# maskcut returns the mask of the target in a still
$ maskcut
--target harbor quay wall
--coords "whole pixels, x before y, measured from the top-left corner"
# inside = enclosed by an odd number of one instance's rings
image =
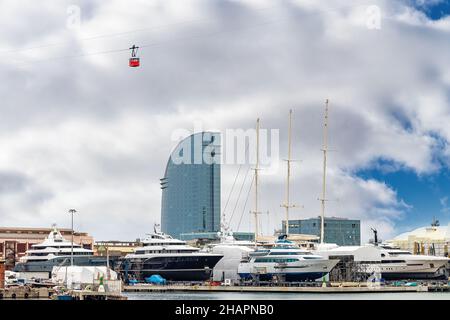
[[[295,293],[360,293],[405,292],[428,292],[428,286],[418,286],[414,287],[402,286],[384,286],[376,287],[352,285],[354,286],[329,286],[325,287],[317,286],[295,287],[283,286],[219,286],[197,285],[167,285],[163,286],[157,285],[135,285],[131,286],[125,286],[123,290],[125,292],[173,292],[180,291],[203,292],[254,292]]]
[[[5,263],[4,261],[0,261],[0,289],[3,289],[5,284]]]

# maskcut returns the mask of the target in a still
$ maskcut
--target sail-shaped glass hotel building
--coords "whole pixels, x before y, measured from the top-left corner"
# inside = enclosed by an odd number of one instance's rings
[[[201,232],[216,232],[220,230],[220,169],[220,150],[221,146],[220,133],[212,132],[201,132],[192,135],[181,141],[171,154],[166,167],[164,178],[161,179],[162,198],[161,213],[161,227],[162,231],[178,239],[182,233]]]

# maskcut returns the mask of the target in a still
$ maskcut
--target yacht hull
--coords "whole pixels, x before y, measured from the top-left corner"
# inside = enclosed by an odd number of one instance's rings
[[[264,281],[269,281],[276,277],[280,278],[285,281],[291,282],[300,281],[316,280],[328,274],[338,262],[338,260],[311,260],[307,261],[304,260],[283,265],[273,263],[261,264],[250,262],[239,264],[238,273],[241,278],[246,280],[253,279],[258,279]]]
[[[382,278],[388,280],[425,280],[429,279],[440,280],[446,280],[447,278],[446,274],[444,273],[429,272],[417,273],[412,272],[410,273],[382,273]]]
[[[240,277],[245,280],[251,280],[257,278],[262,281],[270,281],[277,277],[282,277],[284,281],[293,282],[310,281],[322,278],[329,273],[327,272],[308,272],[304,273],[269,273],[265,274],[243,273],[239,273]]]
[[[210,279],[214,267],[223,256],[224,255],[191,255],[163,256],[157,256],[145,258],[128,258],[123,261],[120,268],[120,271],[125,281],[133,279],[143,282],[149,277],[153,275],[159,275],[165,279],[171,281],[204,281]]]
[[[406,263],[393,263],[387,264],[385,263],[368,266],[369,265],[362,265],[366,272],[370,274],[380,273],[382,278],[388,280],[405,280],[412,279],[410,280],[443,279],[447,279],[446,265],[447,261],[442,259],[436,260],[429,259],[425,262],[418,260],[411,260]]]

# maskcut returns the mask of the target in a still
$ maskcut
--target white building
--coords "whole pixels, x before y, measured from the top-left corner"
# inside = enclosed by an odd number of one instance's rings
[[[419,228],[415,230],[401,234],[391,240],[386,241],[390,244],[401,248],[416,254],[420,254],[442,256],[448,256],[450,240],[450,224],[447,226],[435,226],[435,225]]]

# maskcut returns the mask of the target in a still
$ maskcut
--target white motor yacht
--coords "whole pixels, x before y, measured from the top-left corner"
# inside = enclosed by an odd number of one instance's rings
[[[281,236],[275,243],[273,247],[269,249],[265,249],[257,250],[250,254],[246,260],[244,260],[239,264],[238,271],[239,276],[243,279],[248,279],[271,280],[275,277],[285,281],[305,281],[318,279],[328,274],[338,262],[340,260],[329,259],[313,253],[307,250],[299,248],[294,242],[287,240],[285,236]]]
[[[449,258],[425,255],[415,255],[408,251],[381,244],[369,244],[364,246],[346,246],[328,245],[324,248],[319,247],[315,252],[325,257],[332,259],[344,259],[354,261],[357,265],[357,271],[368,276],[377,273],[383,278],[387,280],[416,279],[446,279],[446,266],[449,262]]]

